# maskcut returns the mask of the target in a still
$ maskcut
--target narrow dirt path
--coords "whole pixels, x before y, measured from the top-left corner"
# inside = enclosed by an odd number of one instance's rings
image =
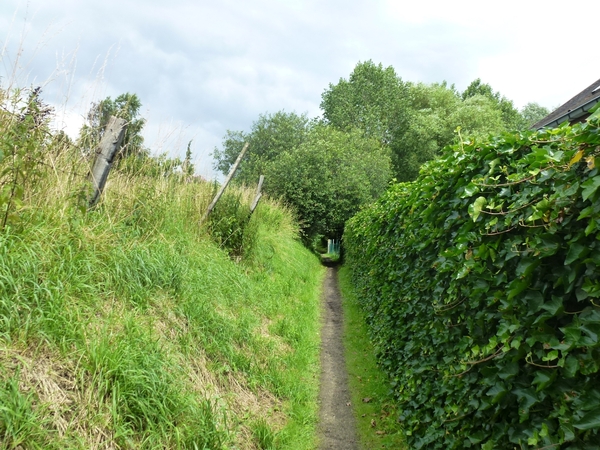
[[[324,284],[323,295],[323,312],[321,354],[320,423],[320,450],[357,450],[358,448],[355,424],[348,387],[348,378],[345,364],[344,349],[342,338],[343,332],[343,313],[338,285],[337,268],[328,268]]]

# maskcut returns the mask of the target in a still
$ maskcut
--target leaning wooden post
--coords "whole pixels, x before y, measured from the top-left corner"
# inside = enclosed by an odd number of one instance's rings
[[[89,175],[93,188],[93,192],[89,200],[89,207],[95,206],[98,201],[103,190],[115,156],[121,145],[126,129],[126,120],[124,119],[111,116],[107,125],[103,136],[96,151],[96,157]]]
[[[252,214],[257,206],[262,196],[262,192],[261,191],[264,180],[264,175],[260,175],[256,195],[250,209],[250,214]]]
[[[238,156],[227,177],[221,188],[209,206],[205,214],[201,219],[200,223],[202,224],[208,217],[212,211],[225,190],[227,186],[233,177],[242,159],[245,154],[249,144],[246,142],[241,152]]]

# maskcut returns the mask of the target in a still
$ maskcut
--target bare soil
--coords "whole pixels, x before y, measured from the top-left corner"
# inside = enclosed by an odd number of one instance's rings
[[[328,267],[323,292],[323,307],[321,357],[320,424],[320,450],[358,450],[358,445],[355,422],[348,386],[348,377],[345,362],[343,339],[343,314],[337,276],[337,267]]]

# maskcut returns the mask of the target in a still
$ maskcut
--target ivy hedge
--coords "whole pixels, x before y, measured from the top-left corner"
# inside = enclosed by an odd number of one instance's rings
[[[346,255],[380,361],[389,374],[411,448],[450,449],[465,448],[502,449],[524,448],[581,449],[600,447],[600,123],[600,110],[585,123],[537,132],[530,131],[499,136],[484,143],[466,142],[445,149],[442,157],[425,165],[416,182],[393,185],[378,202],[347,223],[344,239]]]

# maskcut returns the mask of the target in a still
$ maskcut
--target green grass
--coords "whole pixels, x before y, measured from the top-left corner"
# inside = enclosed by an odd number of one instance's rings
[[[233,248],[221,235],[211,237],[209,224],[199,226],[214,189],[210,183],[185,180],[178,176],[160,177],[113,171],[99,207],[86,211],[80,200],[88,164],[75,147],[49,152],[44,141],[31,143],[40,147],[32,160],[37,171],[35,180],[16,179],[24,187],[16,200],[0,205],[12,215],[0,232],[0,448],[33,448],[210,449],[233,448],[314,449],[318,416],[319,334],[320,292],[324,271],[317,257],[301,245],[290,211],[264,197]],[[246,208],[254,191],[231,188],[231,195]],[[9,114],[0,113],[0,134],[14,125]],[[0,158],[0,169],[10,169],[15,159]]]
[[[44,412],[45,399],[32,385],[24,398],[11,394],[23,424],[36,423],[36,427],[6,428],[3,438],[16,442],[23,433],[44,436],[45,445],[85,448],[90,442],[78,430],[100,426],[109,439],[121,448],[226,448],[237,444],[246,429],[268,448],[312,448],[317,418],[319,332],[318,328],[319,296],[323,270],[315,256],[301,246],[288,222],[289,235],[281,234],[290,218],[275,205],[266,203],[256,211],[257,244],[242,263],[236,263],[210,239],[196,237],[182,226],[169,235],[162,226],[151,234],[139,237],[121,223],[110,227],[101,213],[83,217],[77,231],[42,223],[17,236],[4,233],[0,266],[1,360],[17,358],[33,347],[52,354],[53,363],[73,370],[70,376],[78,381],[65,396],[85,399],[84,416],[94,409],[96,423],[72,423],[62,435],[53,431],[57,420]],[[18,370],[34,371],[33,358],[0,375],[6,385]],[[89,234],[86,243],[75,236]],[[90,231],[103,230],[98,237]],[[269,400],[262,405],[264,393]]]
[[[16,448],[22,445],[26,445],[32,448],[43,448],[50,440],[48,434],[44,430],[44,426],[46,421],[43,417],[43,411],[33,409],[34,395],[31,393],[25,393],[20,390],[19,385],[19,372],[4,380],[0,385],[0,446],[3,448]]]
[[[338,262],[340,259],[340,254],[338,253],[325,253],[320,255],[321,260],[327,260],[331,262]]]
[[[350,273],[346,267],[341,267],[338,272],[340,289],[343,297],[345,355],[352,401],[357,427],[357,433],[362,446],[366,450],[379,448],[400,449],[406,448],[402,428],[397,419],[399,415],[395,403],[391,397],[389,383],[385,375],[377,366],[375,355],[375,350],[366,336],[368,335],[364,318],[350,280]]]

